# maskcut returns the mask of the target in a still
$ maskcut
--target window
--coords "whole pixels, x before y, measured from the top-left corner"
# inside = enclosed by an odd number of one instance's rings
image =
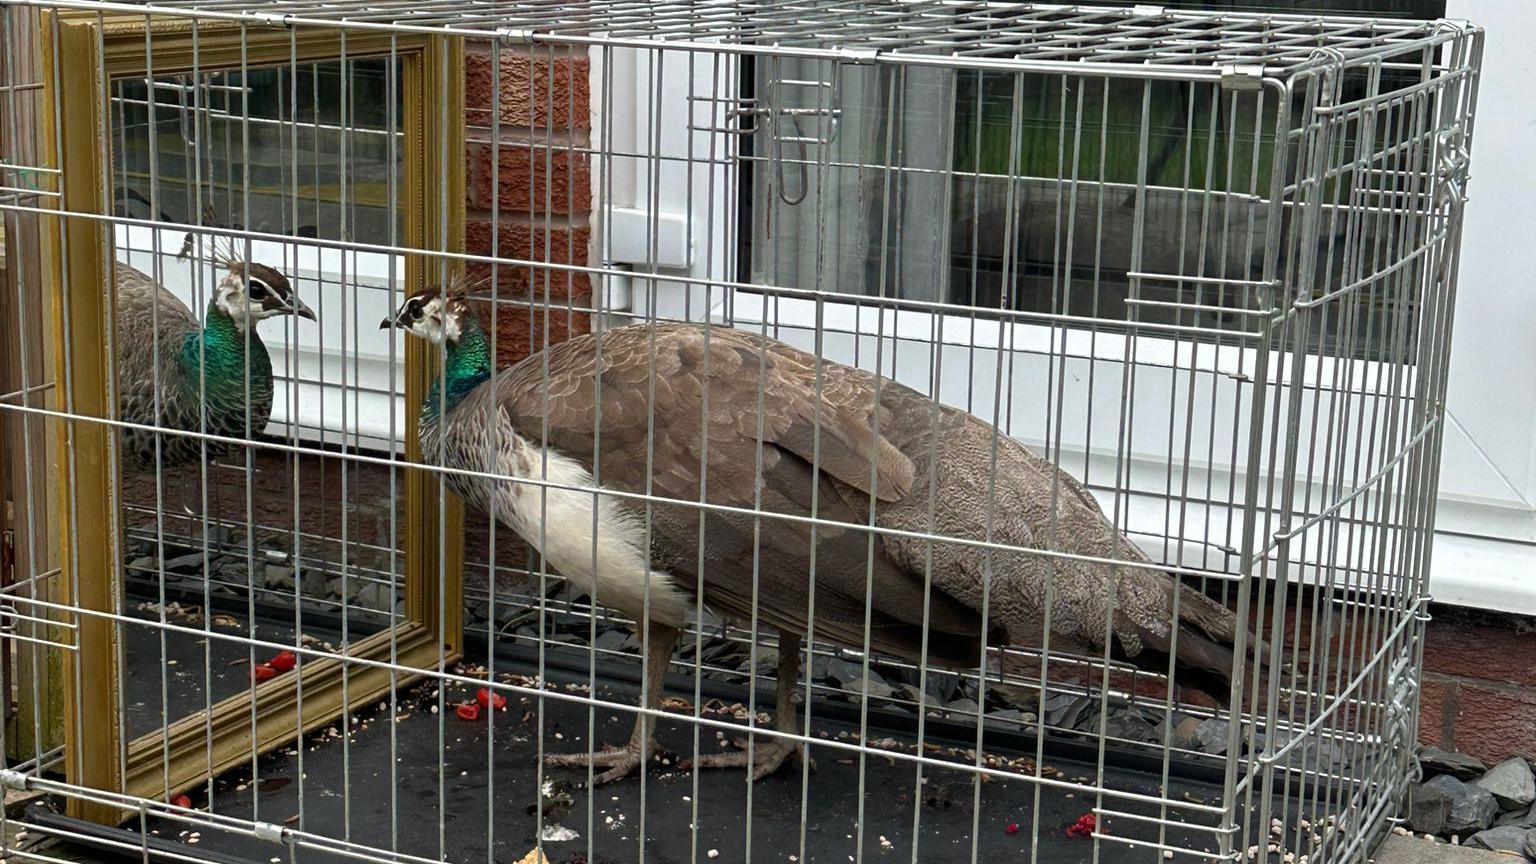
[[[142,79],[113,82],[115,205],[118,215],[193,224],[202,209],[220,226],[242,225],[249,206],[249,228],[266,233],[388,244],[390,218],[402,215],[389,201],[391,184],[398,184],[403,161],[397,60],[391,76],[389,59],[378,57],[206,73],[155,77],[152,88]],[[154,136],[149,134],[151,102],[154,110]],[[151,202],[156,195],[159,213],[152,215]],[[201,154],[201,164],[188,157]]]
[[[1263,300],[1253,285],[1262,279],[1268,220],[1252,199],[1269,197],[1275,154],[1276,101],[1205,84],[1037,74],[958,72],[935,68],[846,65],[775,59],[750,61],[749,96],[777,110],[747,142],[743,229],[748,245],[742,282],[943,304],[962,316],[968,307],[1079,317],[1112,331],[1147,323],[1247,333]],[[1401,229],[1334,220],[1321,229],[1314,294],[1323,294],[1380,265],[1385,249],[1376,233]],[[1324,352],[1378,360],[1397,320],[1415,319],[1410,302],[1374,293],[1351,326],[1308,333]],[[1387,180],[1349,178],[1325,193],[1333,202],[1405,191]],[[1384,93],[1418,81],[1415,70],[1388,68],[1381,73]],[[1364,75],[1346,80],[1342,100],[1366,92]],[[1377,117],[1387,139],[1401,114]],[[1286,163],[1292,172],[1299,157],[1292,145]],[[1144,177],[1146,201],[1135,200]],[[1287,209],[1281,231],[1292,231]],[[1342,150],[1335,163],[1355,158]],[[1214,344],[1240,344],[1215,336]]]

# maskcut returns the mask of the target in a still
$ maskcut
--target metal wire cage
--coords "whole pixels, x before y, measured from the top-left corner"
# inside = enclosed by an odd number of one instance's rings
[[[3,581],[6,789],[38,799],[22,816],[6,808],[6,852],[57,861],[56,841],[173,860],[587,861],[964,859],[1340,862],[1364,860],[1398,813],[1415,769],[1419,675],[1459,242],[1482,34],[1463,22],[953,2],[658,3],[28,2],[5,8],[3,136],[7,335],[0,476],[14,513]]]

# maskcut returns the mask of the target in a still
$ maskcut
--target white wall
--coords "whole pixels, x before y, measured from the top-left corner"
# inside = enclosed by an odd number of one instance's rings
[[[1464,232],[1449,389],[1441,507],[1430,590],[1438,600],[1536,614],[1536,474],[1536,284],[1536,100],[1531,87],[1536,78],[1536,57],[1529,48],[1536,40],[1536,6],[1524,0],[1448,0],[1447,16],[1479,23],[1486,33]]]

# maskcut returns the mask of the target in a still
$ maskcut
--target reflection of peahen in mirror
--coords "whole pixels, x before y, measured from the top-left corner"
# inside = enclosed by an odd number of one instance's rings
[[[202,434],[240,438],[258,436],[266,427],[273,404],[272,363],[255,325],[265,318],[289,314],[315,320],[315,314],[297,296],[284,275],[270,267],[241,260],[230,243],[225,252],[214,251],[213,258],[222,274],[214,289],[203,323],[171,292],[148,275],[124,263],[116,262],[116,335],[119,420],[199,435],[165,434],[138,427],[121,427],[120,452],[125,468],[152,472],[200,462],[203,452]],[[207,441],[207,455],[210,460],[230,450],[223,442]],[[188,509],[185,486],[183,508]]]
[[[977,668],[983,645],[1037,646],[1129,662],[1227,702],[1234,666],[1235,614],[1157,567],[1114,527],[1080,483],[982,420],[866,371],[831,362],[747,331],[695,324],[647,323],[571,338],[491,376],[491,352],[474,307],[461,291],[429,289],[408,297],[394,317],[383,322],[445,347],[444,383],[432,387],[419,420],[425,461],[532,482],[447,473],[449,489],[512,527],[594,602],[648,624],[645,705],[655,710],[676,640],[698,598],[730,620],[768,625],[780,632],[776,731],[797,734],[794,703],[804,636],[953,668]],[[650,718],[642,714],[626,747],[549,758],[552,765],[605,767],[598,783],[624,776],[656,749]],[[748,768],[759,778],[800,752],[800,742],[775,735],[745,752],[698,755],[698,766]],[[579,491],[597,488],[656,497],[651,501]],[[755,511],[792,517],[756,518]],[[882,532],[859,530],[872,521]]]

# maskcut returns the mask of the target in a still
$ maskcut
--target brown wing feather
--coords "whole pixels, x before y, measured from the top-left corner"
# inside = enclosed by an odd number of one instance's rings
[[[498,397],[519,432],[583,463],[604,487],[674,499],[804,516],[812,512],[812,489],[818,518],[857,525],[868,521],[868,493],[889,501],[906,494],[913,484],[913,462],[874,429],[881,421],[872,393],[844,367],[825,365],[818,408],[815,366],[794,350],[743,331],[712,329],[663,324],[621,328],[559,344],[499,374]],[[755,578],[759,617],[773,625],[804,632],[810,598],[806,587],[811,565],[812,527],[808,524],[710,510],[704,521],[706,601],[731,615],[750,616]],[[816,628],[823,636],[856,646],[863,642],[866,585],[873,585],[870,643],[880,650],[912,655],[920,642],[925,592],[922,575],[903,570],[867,532],[824,525],[815,529]],[[657,501],[651,504],[652,546],[657,564],[680,576],[696,574],[700,534],[698,509]],[[978,613],[936,588],[928,599],[932,656],[950,662],[973,662],[980,630]],[[818,480],[810,466],[813,456],[823,468]]]
[[[847,485],[883,500],[896,500],[911,490],[913,463],[884,437],[875,435],[874,401],[838,398],[850,387],[842,367],[823,365],[822,399],[816,399],[815,368],[798,352],[743,331],[713,327],[708,334],[694,326],[661,324],[617,328],[599,336],[579,337],[557,345],[504,372],[498,391],[525,435],[543,438],[542,416],[548,414],[549,443],[566,453],[591,453],[596,438],[594,404],[601,410],[602,454],[624,456],[599,466],[612,481],[633,484],[643,482],[645,459],[633,459],[625,448],[645,445],[653,409],[657,434],[654,457],[658,480],[676,472],[691,478],[698,472],[696,446],[702,428],[703,394],[708,390],[710,448],[760,439],[808,461],[816,454],[822,469]],[[710,473],[722,458],[711,456]],[[547,357],[549,373],[546,385],[543,357]],[[820,454],[813,449],[820,429]]]

